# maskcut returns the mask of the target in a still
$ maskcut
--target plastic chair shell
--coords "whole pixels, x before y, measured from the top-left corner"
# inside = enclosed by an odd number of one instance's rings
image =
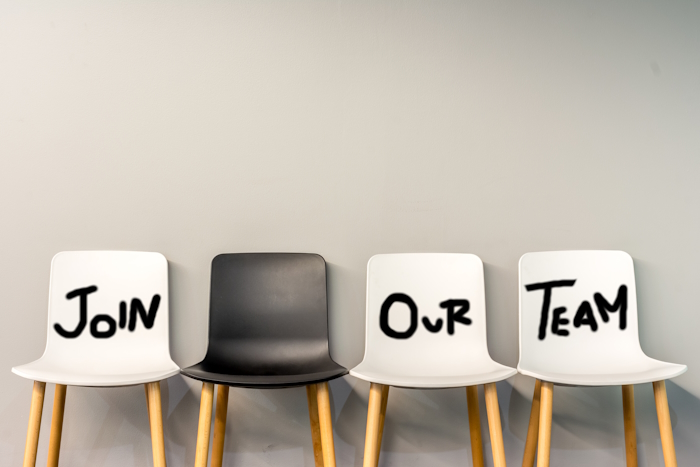
[[[48,333],[44,354],[36,361],[12,368],[15,374],[33,380],[59,384],[85,386],[122,386],[158,381],[179,373],[179,368],[171,359],[169,352],[169,313],[167,260],[160,253],[117,251],[72,251],[59,253],[52,260],[49,294]],[[84,301],[86,308],[84,317],[81,310]],[[134,303],[134,299],[138,300],[142,307]]]
[[[687,366],[663,362],[650,358],[642,351],[638,334],[638,315],[633,260],[627,253],[620,251],[555,251],[523,254],[519,264],[520,336],[520,351],[519,372],[542,380],[558,384],[592,386],[637,384],[669,379],[687,371]],[[545,307],[546,294],[550,303]],[[623,313],[623,301],[627,307]]]
[[[394,386],[416,388],[441,388],[477,385],[500,381],[515,374],[516,370],[491,360],[487,346],[483,263],[473,254],[412,253],[408,254],[382,254],[374,256],[368,261],[365,351],[363,362],[350,371],[351,375],[372,382]],[[449,308],[445,302],[451,300],[468,300],[468,311],[457,318],[470,320],[469,324],[453,320],[450,334]],[[385,324],[394,332],[407,336],[414,327],[411,337],[391,337],[382,328],[382,310],[384,306],[387,318]],[[417,311],[412,319],[410,306],[403,301],[393,301],[394,294],[407,295],[415,304]],[[457,315],[463,309],[457,304],[454,309]]]
[[[183,374],[202,381],[241,387],[292,387],[326,381],[346,374],[347,370],[333,361],[329,353],[326,280],[326,266],[323,258],[315,254],[291,253],[239,253],[218,255],[212,260],[209,338],[207,354],[200,363],[182,370]]]

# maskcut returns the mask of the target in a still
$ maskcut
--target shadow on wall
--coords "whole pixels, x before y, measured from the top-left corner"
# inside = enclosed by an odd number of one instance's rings
[[[169,272],[168,276],[169,282],[170,303],[169,318],[169,338],[171,359],[183,368],[198,363],[205,357],[208,343],[209,305],[209,273],[203,264],[198,268],[188,268],[170,259],[168,263]],[[187,293],[191,287],[197,287],[197,293]]]
[[[90,388],[69,386],[67,390],[61,449],[61,465],[67,465],[125,465],[141,465],[144,459],[152,459],[150,432],[145,393],[142,385],[128,387],[112,388]],[[31,397],[32,382],[27,380],[22,389],[13,397],[14,401],[0,416],[0,430],[12,444],[12,454],[2,456],[11,460],[10,465],[21,465],[24,452],[25,437]],[[39,445],[37,455],[37,465],[46,464],[55,384],[47,384],[44,403]],[[168,407],[168,383],[163,383],[162,388],[163,407]],[[25,415],[21,420],[16,419],[17,407],[21,407]]]
[[[382,453],[423,453],[432,454],[444,452],[460,451],[468,447],[469,437],[467,418],[466,393],[463,388],[427,390],[404,389],[391,387],[389,397],[382,449]],[[356,455],[352,465],[361,466],[363,458],[369,388],[369,383],[351,378],[344,380],[344,384],[349,384],[353,387],[335,420],[335,430],[339,439],[355,448]]]
[[[330,342],[329,344],[331,357],[340,364],[350,369],[361,362],[364,356],[365,336],[365,285],[366,277],[363,269],[359,271],[337,264],[327,262],[328,313]]]
[[[257,390],[241,388],[230,388],[226,433],[225,454],[228,463],[250,465],[313,465],[314,460],[305,387],[297,388]],[[194,465],[201,387],[201,383],[181,376],[169,379],[171,401],[167,412],[166,431],[168,450],[174,453],[180,464]]]
[[[226,462],[237,465],[297,465],[314,466],[305,388],[257,390],[231,388],[229,399],[225,452]],[[388,409],[383,450],[390,458],[400,454],[420,454],[440,457],[447,452],[464,459],[469,441],[465,392],[463,388],[440,390],[415,390],[392,388]],[[362,466],[369,384],[350,377],[343,377],[330,382],[337,464]],[[168,379],[169,391],[166,423],[166,444],[169,455],[184,465],[193,465],[199,408],[200,383],[188,381],[181,376]],[[488,444],[488,428],[483,415],[482,422]],[[482,394],[482,412],[486,414]]]
[[[313,456],[304,388],[273,390],[231,389],[225,450],[227,459],[248,465],[313,465]],[[464,388],[425,390],[391,388],[380,465],[400,465],[412,456],[434,460],[436,465],[449,465],[458,459],[471,466],[466,396]],[[621,393],[618,387],[578,388],[556,386],[555,391],[552,461],[554,465],[571,460],[570,465],[584,465],[606,459],[613,465],[624,463],[624,439]],[[337,460],[339,465],[362,466],[369,383],[349,377],[331,381],[331,389]],[[519,376],[497,384],[508,463],[521,463],[530,410],[534,379]],[[171,393],[183,393],[168,417],[167,435],[171,443],[185,448],[185,465],[193,464],[199,401],[199,384],[176,377],[169,380]],[[700,431],[700,400],[673,383],[667,384],[679,463],[692,465],[700,454],[696,441],[682,434]],[[640,466],[663,467],[663,461],[651,384],[635,386],[638,441]],[[483,393],[480,387],[480,408],[485,459],[488,465],[493,464]]]
[[[429,459],[437,464],[451,465],[457,460],[464,465],[471,465],[471,459],[465,389],[461,388],[434,390],[419,390],[392,388],[390,393],[380,465],[400,465],[412,455]],[[624,438],[621,391],[619,387],[575,388],[557,386],[555,391],[552,465],[582,465],[599,464],[624,465]],[[535,380],[521,376],[497,384],[507,461],[516,465],[521,464]],[[335,417],[336,444],[342,442],[354,448],[354,455],[346,459],[347,465],[362,466],[369,384],[349,377],[333,382],[333,389],[337,394],[342,384],[348,387],[348,395]],[[700,431],[700,400],[672,382],[667,382],[667,386],[678,461],[684,465],[694,465],[700,453],[697,441],[685,434]],[[660,467],[664,465],[651,383],[635,386],[639,466]],[[484,455],[487,465],[492,465],[491,448],[482,388],[479,392]]]
[[[583,458],[590,452],[593,460],[593,451],[607,450],[612,453],[617,452],[620,459],[624,459],[624,434],[621,390],[619,386],[605,387],[574,387],[554,386],[552,446],[552,463],[558,458],[565,459],[567,455]],[[697,440],[688,438],[685,433],[696,433],[700,428],[700,400],[671,381],[666,382],[676,450],[679,464],[692,465],[697,463],[700,452]],[[635,386],[635,406],[639,464],[643,466],[660,467],[664,465],[652,386],[650,383]],[[520,453],[524,447],[527,431],[534,383],[534,379],[518,376],[512,380],[515,384],[510,393],[508,413],[502,412],[502,417],[507,417],[507,426],[510,433],[521,443]]]
[[[511,268],[484,262],[484,280],[486,299],[487,342],[490,356],[499,363],[513,367],[517,365],[519,351],[518,347],[519,339],[518,302],[517,287],[504,289],[501,284],[518,284],[517,272]]]
[[[61,455],[66,465],[141,465],[145,459],[151,460],[150,434],[143,386],[123,388],[88,388],[72,387],[68,389]],[[420,390],[391,388],[380,465],[434,465],[471,464],[466,396],[463,388]],[[232,388],[230,392],[225,450],[227,463],[249,465],[314,466],[305,388],[258,390]],[[552,440],[552,465],[624,465],[624,443],[621,392],[618,387],[580,388],[556,386],[554,393],[554,426]],[[192,465],[194,461],[201,383],[176,375],[162,384],[162,397],[167,456],[172,465]],[[362,466],[369,383],[345,376],[330,383],[338,465]],[[497,384],[507,459],[509,463],[520,464],[526,436],[534,379],[519,376]],[[700,400],[671,381],[667,385],[678,460],[680,465],[695,465],[700,455],[700,447],[692,435],[700,430]],[[639,466],[658,467],[664,466],[651,384],[635,386]],[[26,423],[20,430],[12,413],[1,413],[0,432],[11,433],[13,448],[7,457],[15,464],[21,463]],[[45,462],[48,445],[53,385],[47,386],[38,463]],[[491,466],[491,450],[483,394],[480,390],[480,405],[485,461]],[[26,384],[26,391],[11,395],[16,404],[28,408],[31,388]]]

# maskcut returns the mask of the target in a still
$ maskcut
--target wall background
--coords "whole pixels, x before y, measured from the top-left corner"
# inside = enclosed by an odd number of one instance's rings
[[[10,367],[40,357],[44,347],[50,258],[58,251],[76,249],[126,249],[162,251],[171,263],[172,355],[182,367],[199,361],[206,347],[209,262],[219,252],[297,251],[322,253],[329,265],[333,356],[348,367],[360,362],[363,350],[365,266],[369,256],[382,252],[445,251],[477,253],[485,262],[490,351],[497,362],[517,364],[517,260],[523,252],[553,249],[624,249],[636,259],[642,346],[653,357],[690,365],[690,371],[668,385],[677,451],[681,465],[694,465],[700,455],[700,382],[698,337],[700,153],[700,3],[692,1],[551,1],[205,2],[155,0],[147,2],[0,2],[0,317],[0,465],[21,464],[32,384],[10,373]],[[68,389],[61,465],[139,466],[152,464],[143,388]],[[392,389],[381,461],[382,466],[471,465],[464,390],[414,391]],[[304,389],[258,391],[233,389],[231,395],[225,456],[227,465],[313,466]],[[555,389],[552,465],[625,465],[619,388]],[[163,385],[167,457],[171,466],[193,465],[200,384],[176,376]],[[361,466],[368,385],[349,377],[332,382],[337,465]],[[498,385],[508,463],[520,465],[534,381],[519,376]],[[636,387],[640,466],[663,466],[651,385]],[[54,385],[48,385],[38,463],[46,459]],[[484,440],[488,432],[482,406]]]

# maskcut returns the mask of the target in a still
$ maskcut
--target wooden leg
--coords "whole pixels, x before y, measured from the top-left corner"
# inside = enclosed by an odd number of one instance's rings
[[[229,390],[229,386],[225,385],[218,385],[217,390],[215,415],[211,465],[213,467],[222,467],[227,416]]]
[[[659,425],[663,454],[666,467],[677,467],[677,463],[668,403],[666,389],[664,381],[658,381],[653,383],[653,387]]]
[[[478,386],[468,386],[466,389],[468,413],[472,459],[474,467],[484,467],[483,451],[483,447],[481,435],[481,431],[480,416],[478,396]]]
[[[336,467],[332,423],[331,412],[328,382],[317,383],[317,394],[319,421],[323,455],[325,467]]]
[[[40,428],[42,415],[45,390],[45,382],[34,381],[28,427],[25,448],[23,467],[34,467],[36,463],[37,450],[38,446]]]
[[[390,386],[388,385],[383,385],[381,394],[382,400],[380,411],[379,419],[378,436],[376,447],[377,451],[375,455],[378,463],[378,461],[382,443],[386,414],[386,410],[388,402],[388,398]]]
[[[536,380],[535,385],[527,434],[525,446],[525,450],[523,458],[522,467],[533,467],[537,448],[537,441],[539,428],[540,406],[541,382],[540,380]]]
[[[56,384],[55,391],[52,418],[52,422],[50,436],[49,449],[47,461],[47,467],[57,467],[59,459],[60,447],[62,435],[62,426],[63,422],[66,392],[66,385]]]
[[[208,460],[209,442],[211,426],[214,384],[205,382],[202,387],[200,407],[198,430],[195,458],[195,467],[207,467]]]
[[[492,450],[494,462],[494,467],[506,467],[506,462],[499,407],[496,384],[494,383],[489,383],[484,385],[485,398]]]
[[[317,393],[317,384],[313,384],[306,386],[306,387],[311,431],[315,464],[316,467],[323,467],[323,453],[319,420]]]
[[[376,467],[378,463],[378,459],[380,450],[378,445],[380,418],[382,402],[383,385],[376,383],[371,383],[368,407],[366,434],[364,454],[363,467]]]
[[[150,427],[150,413],[149,394],[149,389],[148,384],[144,384],[145,395],[147,403],[147,409],[148,413],[149,425]]]
[[[539,432],[538,441],[537,467],[548,467],[550,458],[552,418],[553,384],[550,382],[541,382]]]
[[[166,461],[164,445],[164,440],[162,416],[162,406],[160,386],[160,382],[154,382],[145,384],[148,397],[147,402],[150,425],[153,459],[154,467],[166,467]]]
[[[622,385],[623,409],[624,425],[627,467],[637,467],[638,463],[637,458],[636,424],[635,418],[634,385]]]

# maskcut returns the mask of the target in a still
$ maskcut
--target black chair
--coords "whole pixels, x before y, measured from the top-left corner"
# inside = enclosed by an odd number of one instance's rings
[[[329,354],[325,260],[321,256],[314,254],[284,253],[219,254],[212,260],[209,339],[207,354],[202,362],[181,370],[183,374],[203,382],[195,463],[195,467],[207,467],[214,385],[218,384],[211,466],[218,467],[222,464],[229,386],[251,388],[278,388],[306,386],[316,466],[335,467],[335,458],[328,386],[328,381],[346,374],[347,370],[333,361]]]

